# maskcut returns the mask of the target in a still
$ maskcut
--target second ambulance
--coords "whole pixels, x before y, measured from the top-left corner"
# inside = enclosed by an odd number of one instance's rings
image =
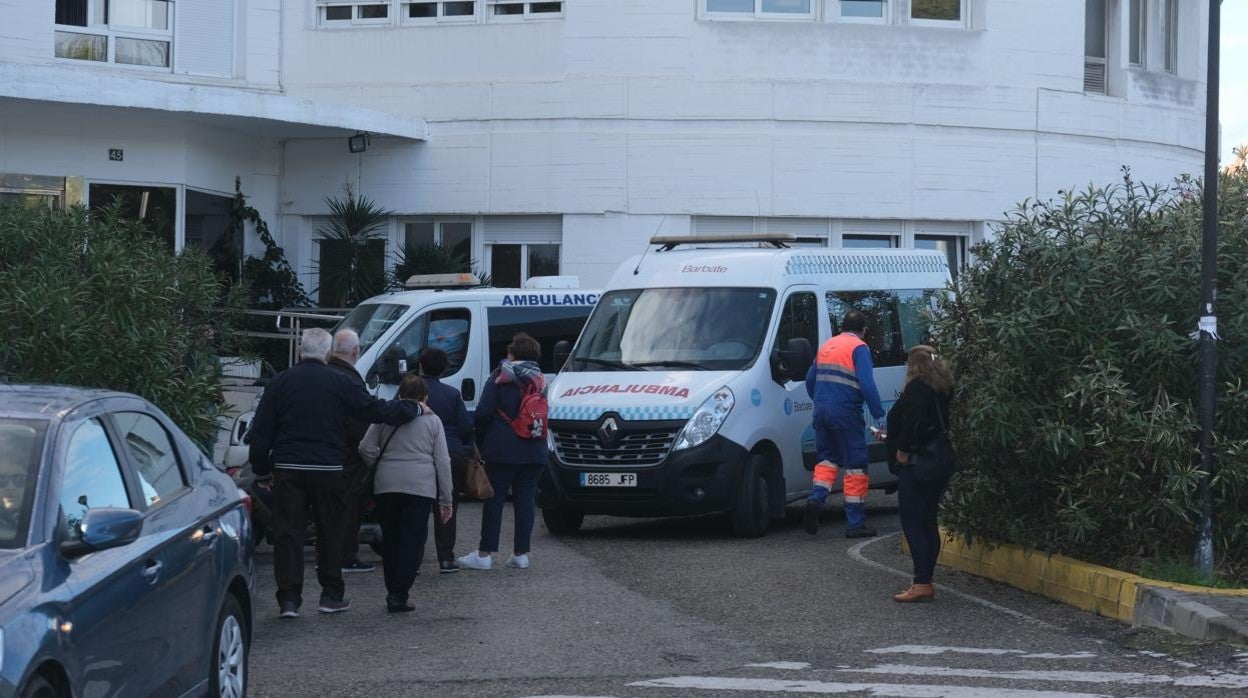
[[[852,308],[866,313],[870,321],[864,340],[871,348],[877,384],[886,410],[900,393],[904,379],[906,348],[927,339],[928,314],[950,277],[945,255],[932,250],[789,249],[793,235],[766,234],[748,237],[654,238],[656,251],[630,259],[615,272],[575,345],[556,349],[556,361],[563,369],[549,387],[551,460],[539,499],[546,525],[554,534],[576,531],[586,515],[661,516],[726,512],[735,535],[750,537],[765,534],[771,520],[783,518],[785,505],[809,494],[815,458],[812,403],[803,382],[820,343],[839,331],[838,322]],[[884,464],[883,444],[871,443],[871,487],[892,489],[897,484]]]

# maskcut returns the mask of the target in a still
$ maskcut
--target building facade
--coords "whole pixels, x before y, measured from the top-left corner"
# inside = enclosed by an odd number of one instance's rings
[[[170,187],[177,207],[172,246],[199,244],[192,212],[206,194],[229,194],[236,176],[314,288],[325,200],[349,187],[393,212],[386,235],[388,256],[410,243],[440,245],[460,251],[501,285],[517,285],[530,275],[563,273],[597,285],[653,235],[765,231],[797,233],[804,244],[839,247],[886,246],[943,248],[955,263],[1018,201],[1119,179],[1124,165],[1141,181],[1162,182],[1202,167],[1206,13],[1202,2],[1172,0],[111,0],[104,19],[102,0],[0,0],[0,195],[46,188],[83,186],[88,203],[122,185]],[[361,131],[370,135],[365,152],[349,153],[347,137]],[[124,161],[106,159],[113,148],[124,149]]]

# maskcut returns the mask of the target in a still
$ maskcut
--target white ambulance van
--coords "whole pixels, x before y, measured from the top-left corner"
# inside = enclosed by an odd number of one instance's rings
[[[374,395],[388,399],[394,397],[402,372],[417,369],[417,356],[427,347],[439,347],[448,353],[449,363],[441,381],[459,389],[470,412],[474,410],[484,382],[505,355],[505,348],[516,333],[526,332],[539,341],[543,350],[540,364],[545,372],[555,374],[554,345],[577,338],[601,291],[577,288],[579,281],[576,277],[533,277],[521,289],[481,288],[475,276],[468,274],[413,276],[406,285],[411,289],[373,297],[356,306],[333,330],[354,329],[360,337],[361,354],[356,366]],[[244,437],[254,413],[247,412],[236,419],[226,460],[227,466],[242,465],[248,459]]]
[[[838,321],[852,308],[866,313],[870,323],[864,339],[872,350],[876,381],[886,410],[899,396],[904,380],[906,349],[925,340],[929,329],[926,313],[950,279],[945,255],[931,250],[788,249],[796,237],[782,233],[745,236],[653,238],[657,250],[629,259],[614,274],[575,345],[558,347],[556,361],[563,368],[549,388],[551,457],[539,497],[546,526],[555,533],[576,531],[586,514],[658,516],[727,512],[737,536],[761,536],[789,503],[808,495],[815,459],[812,402],[806,391],[805,376],[821,343],[838,331]],[[885,465],[883,445],[869,435],[872,487],[891,489],[897,484]]]

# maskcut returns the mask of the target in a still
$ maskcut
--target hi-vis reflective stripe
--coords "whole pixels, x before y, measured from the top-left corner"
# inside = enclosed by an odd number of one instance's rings
[[[841,366],[833,364],[821,364],[817,364],[816,375],[816,381],[832,382],[849,386],[855,388],[859,388],[859,382],[855,373],[846,370]]]
[[[813,476],[813,486],[822,486],[829,490],[833,488],[838,472],[837,466],[827,461],[822,461],[815,466]]]

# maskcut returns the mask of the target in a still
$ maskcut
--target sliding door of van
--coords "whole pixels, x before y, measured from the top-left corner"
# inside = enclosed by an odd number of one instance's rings
[[[473,409],[480,393],[482,376],[488,375],[483,358],[484,338],[474,324],[474,317],[479,311],[479,303],[469,302],[431,306],[411,320],[400,332],[390,346],[401,347],[409,371],[417,371],[420,353],[427,348],[438,348],[446,353],[448,361],[446,369],[439,378],[442,382],[459,390],[469,409]],[[395,386],[384,386],[381,397],[394,397]]]

